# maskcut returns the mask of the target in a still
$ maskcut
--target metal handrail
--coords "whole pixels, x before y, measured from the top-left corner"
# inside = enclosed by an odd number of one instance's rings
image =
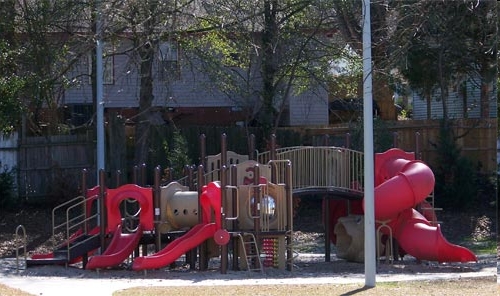
[[[86,218],[85,207],[87,200],[85,199],[78,203],[71,206],[66,209],[66,227],[65,231],[66,235],[66,240],[68,240],[75,231],[75,229],[80,229],[78,228],[84,229],[84,234],[87,234],[87,224],[93,219],[97,219],[98,215],[97,213]],[[86,242],[92,239],[100,234],[95,234],[73,245],[67,243],[67,259],[70,260],[70,252],[73,248]],[[84,207],[83,208],[83,214],[70,219],[70,212],[80,206]],[[81,221],[73,224],[69,222],[78,221],[78,218],[83,218]]]
[[[281,148],[276,150],[276,160],[289,160],[292,164],[294,168],[292,171],[292,189],[319,188],[330,188],[358,193],[363,193],[363,152],[340,147],[330,146],[296,146]],[[267,163],[271,152],[267,151],[256,156],[260,163]],[[283,176],[283,170],[278,167],[279,172],[275,175]]]
[[[249,206],[247,209],[249,218],[254,219],[258,219],[262,218],[261,217],[260,211],[261,213],[261,207],[260,203],[261,203],[262,188],[266,186],[266,184],[251,184],[246,186],[252,189],[248,191],[251,196],[252,193],[250,192],[256,188],[259,188],[259,192],[261,193],[256,196],[253,196],[254,200],[253,202],[256,203],[257,210],[258,214],[253,216],[252,211],[252,206],[253,206],[251,201],[250,199]]]
[[[271,151],[266,151],[261,153],[257,153],[256,159],[258,163],[268,164],[272,161],[274,165],[273,169],[277,170],[276,174],[277,180],[273,180],[273,183],[285,183],[286,180],[281,180],[278,178],[284,178],[284,167],[287,165],[277,163],[277,161],[290,161],[293,166],[291,185],[292,190],[296,190],[312,188],[319,189],[323,188],[355,193],[362,194],[364,190],[364,167],[363,152],[342,147],[330,146],[293,146],[276,149],[275,155],[277,159],[271,160]],[[206,180],[215,181],[219,179],[220,175],[220,168],[216,168],[204,174]],[[188,177],[186,176],[176,181],[182,184],[187,182]],[[197,172],[193,172],[193,180],[196,184]]]
[[[27,245],[27,239],[25,227],[23,225],[19,225],[16,227],[14,241],[16,242],[15,246],[16,252],[16,271],[19,272],[19,250],[20,246],[17,243],[19,239],[19,232],[21,229],[23,233],[22,244],[24,256],[25,263],[27,259],[27,248],[26,243]]]
[[[239,193],[238,186],[226,185],[226,189],[228,189],[236,191],[236,203],[235,207],[236,211],[235,216],[231,217],[227,217],[226,215],[225,219],[228,221],[233,221],[238,219],[239,217]],[[228,196],[230,195],[225,195]]]
[[[64,234],[63,240],[68,262],[70,259],[70,251],[75,247],[91,239],[100,234],[96,234],[74,244],[70,241],[73,235],[80,229],[82,229],[84,235],[88,233],[88,223],[95,220],[97,226],[98,215],[97,213],[93,215],[87,216],[87,203],[90,199],[94,199],[96,196],[87,197],[80,195],[55,207],[52,211],[52,237],[53,249],[55,249],[62,246],[57,244],[56,239],[56,235],[60,233]],[[63,222],[56,224],[56,217],[61,217],[62,211],[65,211],[64,216],[65,218]]]
[[[55,237],[57,232],[59,232],[57,230],[63,227],[67,224],[67,221],[64,222],[57,225],[56,224],[55,219],[56,215],[56,211],[60,210],[62,208],[71,204],[79,204],[83,201],[86,201],[86,198],[83,196],[79,196],[77,197],[72,199],[57,206],[53,208],[52,213],[52,239],[53,247],[56,247]]]

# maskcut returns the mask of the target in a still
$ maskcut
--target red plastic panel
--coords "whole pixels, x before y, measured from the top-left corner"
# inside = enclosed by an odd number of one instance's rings
[[[107,232],[113,232],[121,222],[120,203],[126,199],[134,199],[138,201],[140,208],[139,218],[143,230],[152,230],[154,226],[153,192],[151,188],[142,187],[135,184],[126,184],[115,189],[107,189],[106,198],[107,228]]]

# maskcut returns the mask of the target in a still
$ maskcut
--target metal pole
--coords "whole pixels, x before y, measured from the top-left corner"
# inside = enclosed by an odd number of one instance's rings
[[[225,229],[225,213],[222,211],[226,210],[222,208],[226,199],[227,195],[226,188],[228,179],[227,178],[227,168],[225,164],[221,160],[220,176],[221,176],[220,180],[221,186],[221,209],[213,209],[221,211],[221,221],[222,229]],[[228,248],[227,244],[221,245],[221,265],[220,269],[222,274],[227,274],[228,262]],[[223,145],[225,145],[225,141],[222,141]],[[222,152],[221,156],[225,154]],[[223,137],[225,139],[225,133]],[[224,151],[224,146],[223,149]]]
[[[104,112],[103,89],[103,42],[101,39],[102,27],[101,18],[101,14],[99,6],[97,8],[97,20],[96,33],[97,33],[96,50],[96,115],[97,151],[97,177],[99,181],[99,170],[105,170],[105,166],[104,133]]]
[[[155,240],[155,251],[158,252],[161,248],[161,238],[160,227],[162,222],[161,219],[161,190],[160,186],[161,174],[161,168],[159,165],[155,168],[154,177],[154,192],[153,197],[155,230],[156,235]]]
[[[252,133],[249,137],[249,149],[248,153],[249,157],[249,160],[256,160],[255,145],[255,135],[253,134]],[[234,183],[233,185],[235,185]]]
[[[370,287],[374,287],[376,282],[376,256],[375,247],[376,243],[375,236],[374,190],[374,159],[373,136],[373,105],[372,82],[371,34],[370,0],[363,0],[363,80],[363,96],[364,102],[363,106],[364,120],[364,182],[365,186],[364,199],[364,219],[364,242],[365,286]]]
[[[97,166],[96,168],[98,185],[103,186],[105,185],[101,183],[101,170],[105,171],[104,129],[104,112],[103,89],[103,62],[102,58],[103,50],[103,43],[101,39],[102,29],[100,5],[98,0],[96,10],[97,10],[96,29],[96,105],[96,116],[97,152]],[[101,208],[101,203],[97,203],[97,213],[103,212],[105,208]],[[102,215],[98,215],[97,220],[98,224],[105,224],[105,221],[100,220]]]

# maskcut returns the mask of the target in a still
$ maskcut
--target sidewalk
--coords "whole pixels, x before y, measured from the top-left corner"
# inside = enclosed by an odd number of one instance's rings
[[[206,271],[192,271],[188,269],[164,270],[153,270],[146,273],[126,270],[106,270],[99,272],[83,270],[76,267],[49,266],[31,267],[17,271],[16,260],[12,258],[0,259],[0,283],[25,291],[34,295],[70,295],[74,296],[85,295],[111,295],[116,291],[133,287],[144,286],[157,286],[254,285],[309,284],[364,284],[365,279],[362,264],[356,265],[354,270],[346,271],[345,262],[321,262],[322,257],[318,256],[304,266],[321,265],[321,269],[312,272],[306,268],[298,268],[292,272],[273,269],[266,269],[263,274],[254,272],[228,270],[227,274],[222,274],[216,269],[210,269]],[[437,280],[480,277],[492,277],[497,276],[496,255],[479,257],[479,263],[475,263],[440,266],[422,266],[420,271],[413,269],[407,270],[403,267],[398,268],[397,265],[383,265],[377,272],[376,282],[430,280]],[[303,256],[300,260],[312,260]]]

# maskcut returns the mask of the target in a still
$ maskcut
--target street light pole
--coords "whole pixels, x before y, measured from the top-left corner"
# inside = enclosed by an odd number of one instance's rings
[[[376,280],[376,251],[375,226],[374,203],[374,159],[373,136],[373,104],[372,81],[371,33],[370,0],[363,0],[363,32],[362,36],[363,40],[363,102],[364,148],[364,246],[365,284],[366,287],[374,287]]]
[[[100,9],[98,2],[97,7],[96,36],[96,123],[97,145],[97,179],[99,183],[99,171],[105,168],[104,131],[104,111],[103,88],[103,51],[102,30],[101,13]]]

